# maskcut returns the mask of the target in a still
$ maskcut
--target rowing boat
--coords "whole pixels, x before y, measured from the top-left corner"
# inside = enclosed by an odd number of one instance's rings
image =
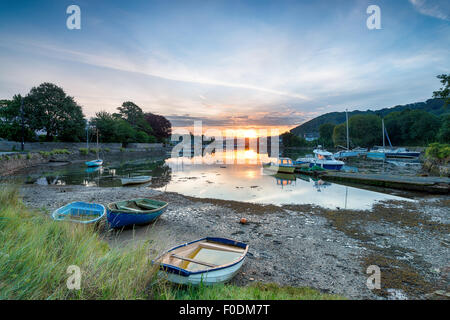
[[[128,185],[141,184],[146,183],[151,181],[152,177],[150,176],[134,176],[136,177],[122,178],[121,177],[121,181],[122,185]]]
[[[158,263],[162,275],[166,276],[169,281],[180,284],[186,284],[197,285],[201,283],[205,285],[210,285],[225,282],[233,278],[242,266],[248,251],[248,245],[244,243],[224,238],[219,238],[207,237],[172,248],[153,261],[153,263]]]
[[[112,228],[117,228],[135,225],[141,225],[150,223],[154,221],[167,209],[168,203],[163,201],[141,198],[140,199],[136,199],[114,202],[107,205],[107,220]]]
[[[102,166],[103,162],[103,160],[99,159],[95,159],[97,160],[88,161],[84,163],[89,167],[97,167]]]
[[[80,223],[85,224],[94,223],[98,221],[106,215],[106,209],[103,205],[95,203],[77,202],[73,202],[66,205],[55,210],[52,214],[52,218],[55,220],[61,220]]]

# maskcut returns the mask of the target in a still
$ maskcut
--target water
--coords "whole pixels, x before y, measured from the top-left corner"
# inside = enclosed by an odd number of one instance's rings
[[[192,164],[192,159],[181,158],[155,159],[141,159],[127,160],[123,158],[108,160],[102,168],[86,168],[84,162],[60,166],[48,164],[20,171],[11,179],[29,184],[50,185],[82,185],[88,187],[121,187],[120,178],[139,175],[149,175],[153,177],[149,186],[158,190],[176,192],[184,195],[202,198],[209,198],[267,204],[281,205],[286,204],[313,204],[328,208],[369,209],[378,201],[391,200],[410,200],[398,196],[331,183],[315,178],[303,175],[285,174],[275,174],[262,168],[260,157],[254,164],[251,160],[256,155],[246,152],[242,154],[244,160],[242,164]]]
[[[242,164],[220,165],[222,164],[208,165],[199,164],[191,165],[187,164],[177,159],[167,159],[166,163],[171,169],[171,179],[164,187],[158,188],[162,191],[170,191],[201,198],[210,198],[267,204],[281,205],[286,204],[314,204],[329,208],[364,209],[370,209],[376,201],[393,200],[410,200],[402,197],[330,183],[319,179],[303,175],[274,173],[263,169],[260,165]]]

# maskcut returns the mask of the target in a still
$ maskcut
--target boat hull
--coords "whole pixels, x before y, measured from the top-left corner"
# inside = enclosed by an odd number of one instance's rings
[[[384,160],[386,157],[385,153],[379,152],[367,152],[366,157],[369,159],[380,160]]]
[[[135,212],[129,210],[117,208],[112,210],[114,203],[107,205],[107,219],[109,224],[111,228],[118,228],[136,225],[141,225],[148,224],[153,222],[167,210],[168,204],[166,203],[159,208],[147,211],[143,210],[135,210]],[[139,201],[144,199],[136,199]]]
[[[318,163],[310,163],[309,166],[311,168],[315,166],[318,166],[324,169],[329,170],[341,170],[344,164],[332,164],[322,163],[316,162]]]
[[[414,159],[419,158],[420,154],[420,152],[399,152],[397,153],[386,153],[385,156],[386,158],[403,159]]]
[[[106,215],[106,209],[103,205],[95,203],[77,202],[73,202],[66,205],[55,210],[52,214],[52,219],[60,221],[67,221],[85,224],[95,223],[101,219]],[[80,220],[81,217],[93,217],[90,219],[84,220]]]

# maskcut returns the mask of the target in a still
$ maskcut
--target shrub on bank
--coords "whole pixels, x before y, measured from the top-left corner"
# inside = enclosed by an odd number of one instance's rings
[[[442,162],[448,163],[450,156],[450,145],[448,144],[435,143],[431,143],[426,150],[426,157],[429,158],[441,161]]]
[[[89,153],[89,149],[87,148],[79,148],[79,150],[80,154],[84,155],[88,155]]]

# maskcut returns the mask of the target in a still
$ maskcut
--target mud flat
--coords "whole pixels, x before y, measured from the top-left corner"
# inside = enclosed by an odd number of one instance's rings
[[[156,254],[172,246],[206,236],[223,236],[246,242],[250,245],[249,256],[241,271],[232,281],[238,285],[245,285],[254,281],[273,282],[284,285],[315,287],[323,292],[340,294],[353,299],[421,299],[425,298],[444,299],[449,291],[448,287],[450,232],[448,208],[450,204],[450,198],[446,196],[423,198],[414,202],[394,201],[377,203],[371,210],[332,210],[310,205],[293,205],[279,206],[190,197],[175,193],[161,192],[148,187],[106,188],[75,186],[50,186],[26,185],[21,188],[25,204],[48,213],[60,206],[72,201],[86,201],[104,203],[130,198],[150,197],[169,201],[169,208],[156,223],[119,232],[108,230],[100,231],[111,245],[120,246],[136,241],[148,241],[153,244],[152,254]],[[366,285],[367,277],[366,270],[369,265],[378,265],[381,269],[381,290],[369,290]],[[243,225],[239,223],[240,217],[246,217],[250,223]]]

